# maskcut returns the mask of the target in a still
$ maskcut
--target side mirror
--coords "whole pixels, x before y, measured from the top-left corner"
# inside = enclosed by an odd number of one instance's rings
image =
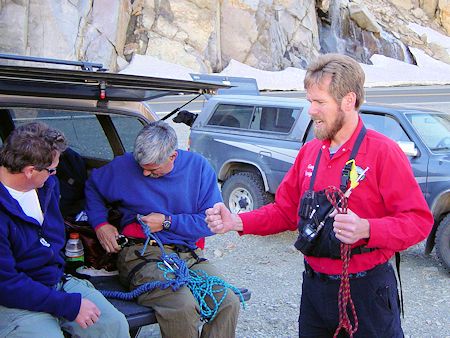
[[[410,141],[397,141],[397,143],[405,154],[408,156],[410,156],[414,157],[418,156],[419,152],[415,145],[415,143]]]

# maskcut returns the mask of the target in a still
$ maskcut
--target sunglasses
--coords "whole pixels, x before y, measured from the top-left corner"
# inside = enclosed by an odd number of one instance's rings
[[[49,168],[51,169],[45,168],[36,168],[36,170],[41,171],[45,170],[47,171],[49,175],[51,175],[55,173],[56,173],[57,169],[58,168]]]
[[[49,169],[47,168],[42,169],[47,171],[49,175],[53,175],[52,174],[56,173],[57,169],[58,168],[53,168]]]

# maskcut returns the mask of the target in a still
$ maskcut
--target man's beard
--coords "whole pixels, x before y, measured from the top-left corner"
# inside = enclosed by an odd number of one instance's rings
[[[341,109],[339,109],[339,113],[335,120],[330,127],[328,125],[323,128],[318,128],[314,123],[314,134],[316,138],[320,140],[333,139],[336,134],[340,131],[344,124],[344,119],[345,115]]]

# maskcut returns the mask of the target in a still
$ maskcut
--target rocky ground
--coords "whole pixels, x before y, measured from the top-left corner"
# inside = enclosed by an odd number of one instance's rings
[[[302,256],[292,245],[296,237],[295,233],[284,233],[267,237],[251,236],[239,236],[233,233],[211,237],[207,241],[206,256],[223,271],[229,282],[239,287],[248,287],[252,292],[251,300],[246,304],[246,309],[241,311],[236,336],[240,338],[298,337],[298,327],[297,322],[302,281],[301,272],[303,271]],[[434,253],[427,257],[423,253],[423,244],[419,244],[402,253],[401,274],[403,289],[405,312],[403,327],[406,337],[450,337],[450,275],[439,264]],[[159,337],[157,325],[153,325],[142,332],[140,337]]]

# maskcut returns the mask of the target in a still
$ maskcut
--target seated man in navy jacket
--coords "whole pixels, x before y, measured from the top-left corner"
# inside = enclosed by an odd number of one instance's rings
[[[147,245],[144,255],[140,255],[146,236],[140,224],[136,223],[136,217],[139,213],[151,232],[156,234],[164,245],[167,255],[176,252],[191,270],[202,270],[211,276],[220,276],[217,270],[202,257],[201,251],[195,244],[200,238],[212,235],[205,222],[205,210],[221,200],[216,176],[212,168],[204,158],[197,154],[177,149],[177,137],[174,130],[166,122],[158,121],[145,126],[136,139],[134,152],[117,157],[111,162],[99,169],[93,171],[86,185],[87,214],[100,242],[107,252],[119,252],[118,267],[121,282],[134,289],[147,282],[164,281],[163,271],[157,268],[161,253],[158,246]],[[200,316],[198,304],[188,287],[185,286],[174,292],[171,288],[163,289],[155,289],[138,297],[138,303],[154,308],[163,337],[198,337],[198,329]],[[233,292],[228,292],[219,308],[216,317],[204,325],[201,333],[201,337],[234,337],[239,309],[239,300]],[[123,215],[118,229],[107,222],[108,204],[116,204]],[[117,242],[118,232],[130,238],[130,245],[121,250]],[[214,295],[219,301],[222,293],[218,292]]]
[[[12,132],[0,150],[0,337],[63,337],[62,329],[77,337],[129,337],[128,324],[123,314],[116,310],[90,283],[64,274],[64,264],[65,228],[58,204],[60,193],[55,175],[61,152],[66,148],[66,141],[62,133],[43,124],[37,122],[21,126]]]

